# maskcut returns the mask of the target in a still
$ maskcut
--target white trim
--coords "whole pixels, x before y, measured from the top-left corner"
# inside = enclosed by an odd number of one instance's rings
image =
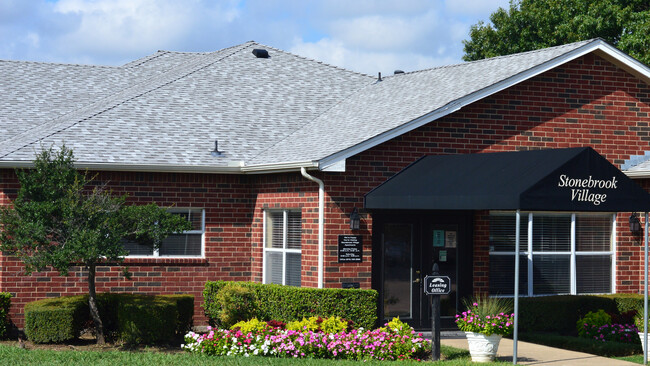
[[[570,271],[570,293],[573,295],[577,294],[577,284],[576,261],[576,214],[572,212],[571,216],[570,233],[570,265],[569,263]]]
[[[650,171],[644,171],[646,170],[642,171],[623,171],[623,173],[627,176],[632,179],[641,179],[650,178]]]
[[[241,162],[234,162],[234,164],[227,166],[184,165],[154,164],[130,164],[108,163],[96,163],[80,162],[78,161],[73,164],[78,169],[86,169],[95,171],[126,171],[168,173],[198,173],[221,174],[259,174],[270,173],[293,172],[298,171],[303,167],[310,169],[319,169],[319,164],[313,161],[293,162],[286,162],[269,164],[246,166]],[[33,161],[0,161],[0,168],[30,168],[34,167]]]
[[[611,270],[612,276],[612,281],[611,285],[612,293],[616,293],[616,283],[617,275],[616,277],[617,259],[617,239],[616,241],[617,235],[617,214],[613,212],[612,217],[612,235],[611,239],[612,261],[612,266]]]
[[[527,276],[528,280],[527,282],[528,296],[531,296],[533,293],[533,287],[532,285],[534,277],[533,264],[534,255],[533,250],[533,213],[529,211],[528,215],[528,219],[527,234],[528,235],[527,242]]]
[[[265,284],[267,283],[266,272],[266,246],[267,238],[266,240],[267,232],[267,217],[266,210],[262,210],[263,219],[262,244],[262,283]]]
[[[300,212],[301,222],[301,233],[302,231],[302,209],[278,208],[279,209],[272,208],[268,209],[263,209],[263,225],[262,256],[262,283],[265,284],[270,283],[267,277],[267,252],[282,253],[282,266],[281,271],[282,285],[286,285],[287,254],[302,254],[302,232],[301,235],[301,249],[293,249],[287,248],[288,244],[289,214],[291,212]],[[267,247],[268,215],[272,213],[282,213],[282,248]],[[300,269],[301,275],[301,283],[302,281],[302,269]],[[301,268],[303,262],[301,256]]]

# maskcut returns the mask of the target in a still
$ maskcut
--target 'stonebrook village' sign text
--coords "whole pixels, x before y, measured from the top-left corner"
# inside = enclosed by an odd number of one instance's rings
[[[558,186],[559,188],[571,188],[571,201],[589,202],[597,206],[606,201],[607,197],[607,193],[594,193],[594,190],[613,190],[617,189],[617,180],[614,176],[610,179],[593,179],[591,175],[587,178],[575,178],[562,174],[559,179]]]

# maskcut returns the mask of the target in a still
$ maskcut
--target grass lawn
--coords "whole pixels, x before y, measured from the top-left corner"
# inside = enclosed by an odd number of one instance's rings
[[[622,357],[614,357],[617,359],[630,362],[641,364],[643,364],[643,354],[639,354],[641,355],[637,355]]]
[[[169,353],[142,351],[135,352],[123,351],[84,351],[62,350],[21,349],[14,346],[0,345],[0,359],[4,365],[55,365],[59,366],[72,365],[114,366],[118,365],[159,366],[171,365],[190,366],[211,365],[240,366],[274,365],[327,365],[346,366],[359,365],[357,361],[324,360],[310,359],[286,359],[263,357],[213,357],[182,353]],[[445,365],[449,366],[466,365],[472,365],[468,351],[442,346],[441,349]],[[403,365],[403,362],[374,361],[363,363],[369,365]],[[497,362],[493,363],[486,363],[483,365],[501,365],[512,364],[508,362]],[[431,362],[426,362],[422,364],[439,364]]]

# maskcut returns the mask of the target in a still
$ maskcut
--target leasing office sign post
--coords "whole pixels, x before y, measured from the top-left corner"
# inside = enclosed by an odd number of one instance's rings
[[[451,290],[451,282],[450,277],[438,275],[439,269],[438,264],[434,263],[432,270],[432,275],[427,275],[424,279],[424,291],[426,295],[432,295],[432,360],[437,362],[440,358],[440,295],[450,294]]]

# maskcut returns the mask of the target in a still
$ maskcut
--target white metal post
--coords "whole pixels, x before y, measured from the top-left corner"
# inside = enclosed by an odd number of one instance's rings
[[[646,365],[648,364],[648,214],[646,211],[645,216],[645,222],[644,224],[645,228],[643,231],[643,265],[643,364]]]
[[[518,307],[519,285],[519,260],[520,232],[520,210],[516,210],[515,241],[515,260],[514,295],[514,320],[513,343],[513,364],[517,365],[517,354],[518,332]]]

